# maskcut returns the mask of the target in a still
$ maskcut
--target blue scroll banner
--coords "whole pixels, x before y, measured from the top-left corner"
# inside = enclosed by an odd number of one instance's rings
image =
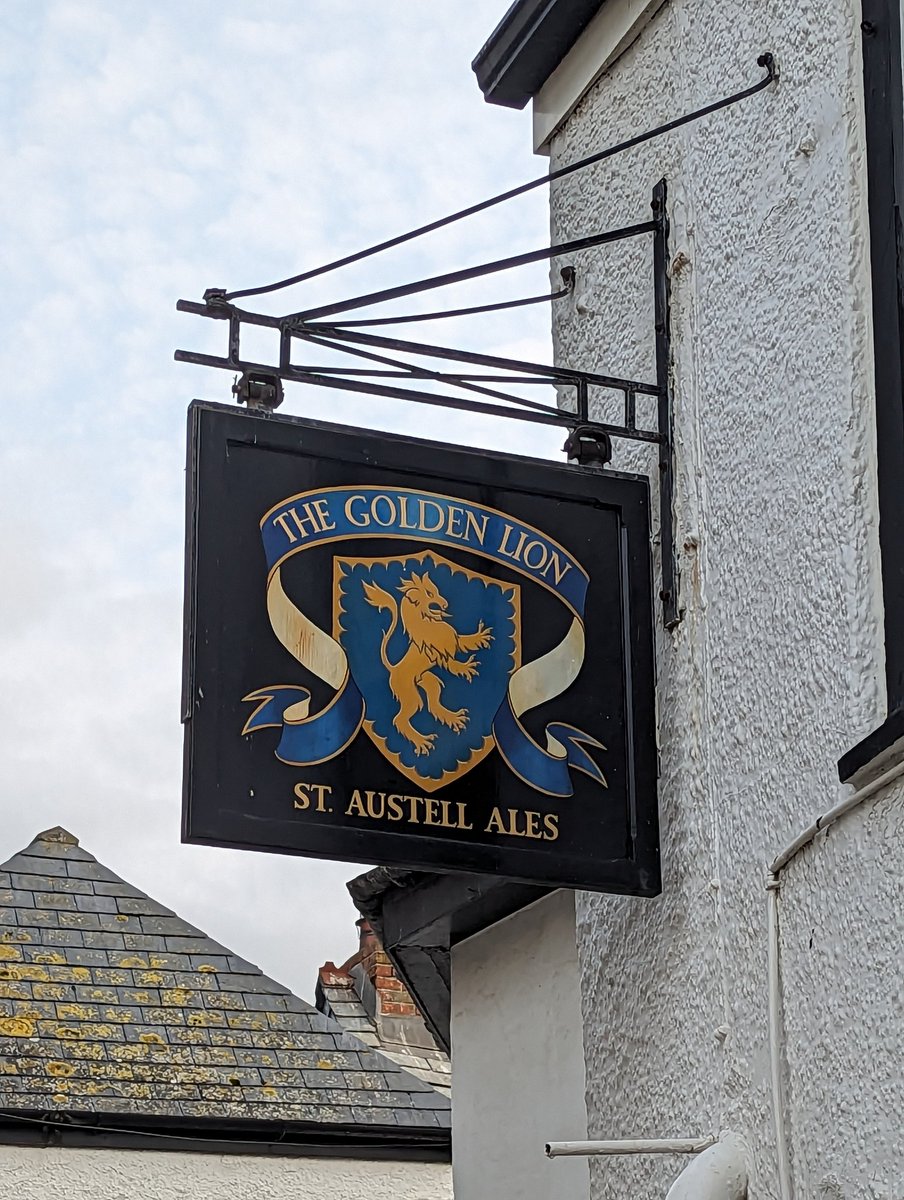
[[[284,500],[262,517],[261,532],[268,567],[267,608],[275,636],[300,663],[336,690],[333,700],[317,713],[310,714],[310,691],[295,685],[278,685],[257,690],[244,698],[258,705],[243,729],[244,735],[269,726],[282,729],[276,757],[291,765],[306,766],[324,762],[344,751],[362,728],[366,701],[352,679],[343,647],[306,616],[283,591],[280,569],[289,558],[325,543],[344,543],[362,538],[397,539],[467,551],[490,559],[552,591],[571,613],[572,621],[566,637],[544,656],[515,670],[491,727],[496,745],[510,769],[532,788],[549,795],[565,797],[574,794],[569,769],[581,771],[605,787],[605,778],[585,747],[605,748],[589,735],[565,723],[547,725],[545,749],[520,724],[523,713],[566,691],[578,676],[585,655],[584,608],[589,579],[583,567],[562,546],[537,529],[493,508],[427,491],[363,486],[311,490]]]

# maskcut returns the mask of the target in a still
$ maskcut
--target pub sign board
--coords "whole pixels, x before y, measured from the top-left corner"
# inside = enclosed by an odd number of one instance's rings
[[[195,402],[189,409],[187,590],[184,686],[185,752],[183,835],[185,841],[441,871],[490,873],[531,883],[648,895],[659,892],[648,483],[647,479]]]

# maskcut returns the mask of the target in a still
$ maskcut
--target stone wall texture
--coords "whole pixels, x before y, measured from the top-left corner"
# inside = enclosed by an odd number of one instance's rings
[[[765,867],[792,836],[840,798],[836,760],[884,717],[882,606],[878,550],[859,4],[854,0],[719,0],[711,5],[669,0],[628,50],[593,87],[551,143],[553,168],[724,95],[759,77],[756,56],[772,49],[781,65],[780,85],[733,108],[553,185],[552,237],[559,241],[646,219],[652,186],[664,175],[669,186],[678,488],[676,511],[685,617],[674,632],[657,629],[664,888],[654,902],[580,894],[577,912],[590,1137],[674,1136],[731,1129],[746,1136],[753,1156],[752,1198],[776,1197],[778,1184],[768,1095]],[[904,790],[889,788],[817,840],[786,871],[781,898],[781,945],[787,1049],[788,1118],[796,1197],[897,1200],[904,1195],[902,945]],[[572,367],[653,379],[652,255],[645,240],[576,255],[577,292],[554,308],[557,360]],[[661,1198],[684,1163],[679,1158],[592,1159],[593,1200]],[[649,470],[644,450],[621,452],[615,465]],[[597,394],[594,412],[604,417],[613,398]]]

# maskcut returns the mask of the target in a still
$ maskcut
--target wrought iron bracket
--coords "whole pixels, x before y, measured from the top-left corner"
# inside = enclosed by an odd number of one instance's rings
[[[741,102],[777,84],[780,70],[772,53],[766,51],[756,61],[766,73],[755,83],[695,110],[464,209],[338,259],[267,285],[233,291],[213,287],[204,292],[204,304],[179,300],[178,310],[228,322],[229,345],[226,357],[176,350],[176,360],[241,372],[243,376],[233,389],[239,401],[265,410],[275,408],[282,400],[282,379],[565,427],[571,431],[565,448],[580,466],[602,469],[611,458],[613,438],[658,444],[658,458],[662,570],[660,594],[666,627],[673,627],[680,619],[673,517],[674,453],[670,363],[668,229],[665,180],[653,189],[652,220],[538,250],[276,318],[235,308],[237,299],[271,293],[302,283],[430,233],[584,169]],[[430,321],[560,300],[574,288],[574,266],[560,266],[561,288],[551,293],[462,309],[329,322],[338,315],[470,279],[647,234],[653,234],[656,380],[653,384],[469,352],[361,332],[366,327]],[[281,336],[278,366],[243,360],[239,349],[242,324],[276,328]],[[297,365],[291,359],[296,341],[341,352],[367,362],[368,369]],[[572,410],[539,403],[487,384],[550,384],[574,390]],[[589,387],[595,386],[620,392],[625,400],[622,425],[590,421]],[[488,367],[489,373],[443,372],[396,358],[395,354]],[[636,398],[639,394],[657,397],[656,430],[637,428]],[[469,395],[445,395],[387,383],[387,379],[437,381]]]
[[[238,309],[219,288],[207,291],[204,304],[180,299],[177,310],[227,323],[228,344],[225,356],[177,350],[175,360],[229,370],[242,376],[232,389],[238,401],[268,411],[282,402],[282,380],[562,427],[570,431],[564,449],[577,466],[599,471],[611,461],[614,441],[650,443],[658,447],[661,571],[660,599],[667,628],[681,620],[677,600],[677,569],[673,523],[673,457],[666,182],[662,180],[653,190],[651,219],[524,254],[282,316],[271,316]],[[372,332],[367,326],[410,322],[412,317],[432,320],[544,301],[555,302],[572,293],[576,270],[570,263],[560,266],[561,289],[544,296],[435,313],[338,321],[332,318],[414,294],[545,259],[560,258],[590,248],[652,235],[656,381],[644,381],[479,353]],[[241,353],[242,328],[254,325],[279,331],[279,358],[275,365],[247,360]],[[592,417],[591,388],[622,393],[622,422],[597,421]],[[505,384],[551,385],[570,396],[565,407],[533,400],[503,389]],[[354,366],[320,366],[294,361],[302,345],[308,358],[314,346],[359,360]],[[655,429],[638,425],[637,396],[656,398]],[[434,393],[410,385],[422,381],[441,384],[452,391]],[[416,360],[448,362],[449,370],[439,370]]]

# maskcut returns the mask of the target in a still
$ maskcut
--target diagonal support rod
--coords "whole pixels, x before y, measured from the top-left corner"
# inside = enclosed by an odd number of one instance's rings
[[[466,382],[456,375],[446,374],[412,364],[407,364],[398,359],[377,354],[320,336],[305,334],[304,340],[320,346],[390,366],[406,368],[405,377],[444,382],[479,394],[542,411],[547,411],[549,406],[490,388],[484,387],[474,382]]]
[[[494,261],[424,279],[290,314],[284,320],[309,321],[462,282],[556,257],[629,239],[655,230],[655,222],[648,221],[630,226],[597,234]]]
[[[219,289],[209,289],[204,297],[224,301],[266,294],[287,288],[359,261],[484,211],[649,141],[739,102],[762,91],[778,79],[778,70],[773,54],[767,51],[758,57],[757,63],[767,74],[754,84],[664,124],[629,138],[615,145],[453,213],[359,251],[268,285],[229,292]]]
[[[464,308],[444,310],[419,314],[409,314],[401,316],[341,322],[337,324],[345,328],[356,328],[415,323],[495,312],[555,301],[569,295],[572,290],[572,284],[550,293],[514,300]]]
[[[340,326],[313,324],[296,327],[293,331],[294,335],[306,337],[309,331],[328,336],[335,340],[447,360],[465,362],[512,371],[518,371],[547,376],[550,382],[584,381],[597,386],[622,391],[628,390],[654,396],[659,396],[660,385],[567,368],[551,366],[486,354],[366,333]]]

